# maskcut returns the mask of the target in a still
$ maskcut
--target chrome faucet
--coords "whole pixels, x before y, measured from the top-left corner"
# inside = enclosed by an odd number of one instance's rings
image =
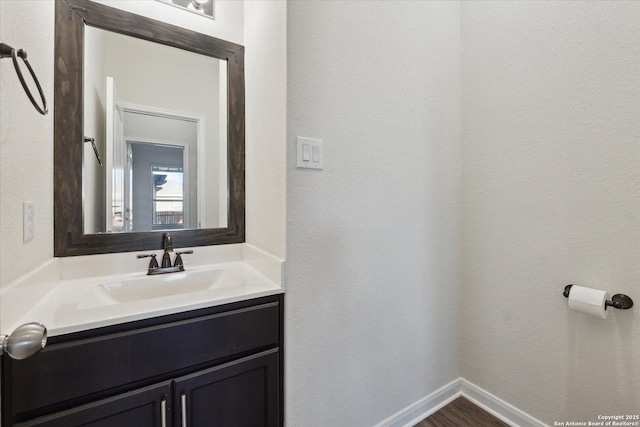
[[[176,252],[175,260],[172,267],[170,252],[173,252],[172,238],[168,232],[163,235],[163,249],[164,251],[161,265],[158,265],[156,258],[156,254],[141,254],[137,255],[137,258],[141,258],[152,257],[148,267],[148,275],[168,273],[183,271],[185,270],[181,255],[188,254],[193,254],[193,250]]]

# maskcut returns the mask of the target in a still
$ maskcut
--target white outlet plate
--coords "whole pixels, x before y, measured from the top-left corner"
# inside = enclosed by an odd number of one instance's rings
[[[35,234],[35,203],[31,201],[24,201],[23,204],[23,241],[27,242],[34,239]]]
[[[298,136],[296,140],[297,142],[297,167],[300,168],[316,169],[321,170],[323,169],[323,140]]]

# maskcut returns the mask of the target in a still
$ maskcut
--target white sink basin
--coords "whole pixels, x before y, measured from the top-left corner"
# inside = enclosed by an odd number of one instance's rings
[[[144,300],[194,292],[202,291],[213,287],[223,270],[207,270],[203,271],[188,271],[162,274],[104,284],[98,286],[112,298],[120,303]]]
[[[204,269],[154,275],[146,275],[141,277],[129,278],[111,282],[97,284],[89,288],[79,303],[78,308],[83,310],[125,303],[140,302],[168,297],[180,298],[189,294],[200,293],[209,293],[217,289],[244,285],[246,280],[229,271],[221,269]]]

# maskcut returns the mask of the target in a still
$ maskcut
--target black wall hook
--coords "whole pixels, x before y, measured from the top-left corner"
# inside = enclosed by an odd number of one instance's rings
[[[84,135],[83,140],[84,143],[89,142],[91,143],[94,153],[100,166],[103,166],[103,164],[99,155],[98,150],[95,144],[95,140],[96,139],[85,136]]]
[[[604,305],[619,309],[630,309],[633,305],[633,300],[628,296],[624,294],[616,294],[612,296],[611,300],[606,300]],[[573,285],[570,284],[565,286],[563,293],[564,297],[569,298],[570,291]]]
[[[15,49],[8,45],[0,42],[0,59],[4,58],[11,57],[17,74],[22,86],[31,102],[38,112],[45,116],[48,112],[47,102],[40,84],[30,64],[27,59],[27,52],[22,49]],[[18,57],[22,59],[30,73],[36,85],[42,101],[42,108],[38,105],[27,85],[17,60]]]

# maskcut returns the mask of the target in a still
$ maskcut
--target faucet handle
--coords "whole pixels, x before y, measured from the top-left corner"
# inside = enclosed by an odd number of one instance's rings
[[[140,254],[136,256],[139,259],[148,257],[152,257],[151,258],[149,265],[149,270],[160,268],[159,267],[156,257],[156,254]]]
[[[184,251],[176,252],[176,257],[174,263],[174,267],[184,267],[183,261],[181,255],[184,254],[193,254],[193,250],[186,250],[188,251]]]

